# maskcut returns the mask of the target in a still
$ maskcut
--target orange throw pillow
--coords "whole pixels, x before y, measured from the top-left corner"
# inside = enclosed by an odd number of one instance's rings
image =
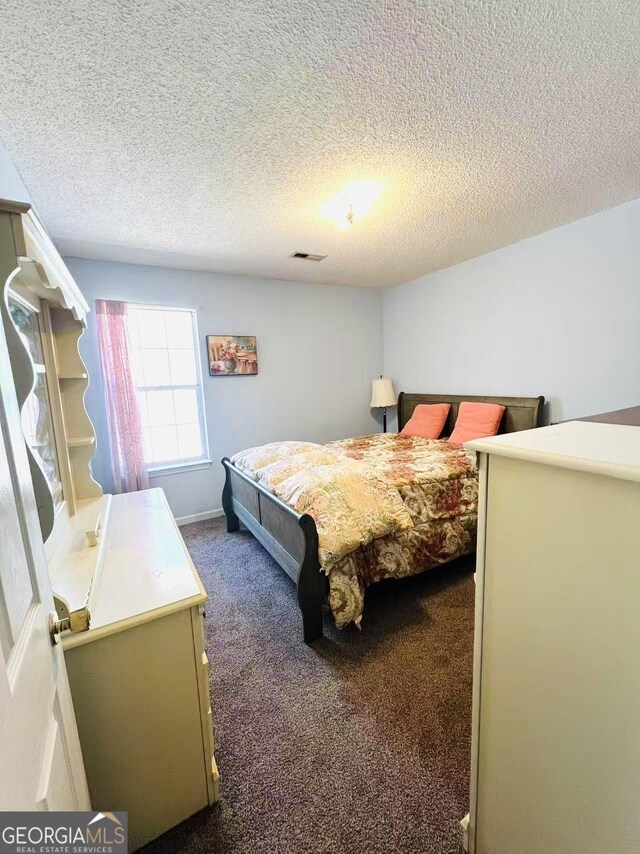
[[[411,417],[402,430],[400,435],[411,437],[419,437],[427,439],[437,439],[440,435],[446,422],[451,406],[448,402],[440,404],[421,404],[416,406]]]
[[[454,429],[448,441],[452,443],[461,444],[472,440],[496,435],[506,407],[504,405],[474,402],[461,402]]]

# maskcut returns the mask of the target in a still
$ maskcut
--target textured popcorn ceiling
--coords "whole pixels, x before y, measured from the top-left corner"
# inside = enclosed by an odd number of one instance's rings
[[[640,5],[637,0],[506,0],[502,3],[479,0],[214,0],[62,0],[2,0],[0,51],[0,136],[28,186],[45,224],[67,254],[320,282],[381,286],[401,282],[640,196]],[[363,178],[381,181],[384,193],[366,218],[342,233],[320,215],[320,205],[349,181]],[[321,264],[289,259],[295,250],[329,255]]]

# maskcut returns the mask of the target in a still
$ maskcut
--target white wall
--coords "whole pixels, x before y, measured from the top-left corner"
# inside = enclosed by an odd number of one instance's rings
[[[155,477],[151,485],[164,488],[175,516],[184,517],[220,508],[224,472],[218,460],[244,448],[275,440],[296,439],[321,442],[380,430],[369,409],[370,380],[382,372],[382,296],[378,290],[312,285],[67,258],[66,263],[92,308],[96,297],[196,308],[212,466],[205,470]],[[256,334],[260,368],[258,376],[209,377],[204,336],[209,333]],[[92,381],[86,396],[86,405],[97,431],[98,448],[93,464],[94,476],[110,491],[108,441],[93,310],[89,317],[89,327],[80,344]]]
[[[0,143],[0,198],[7,200],[31,203],[31,198],[18,172],[1,142]]]
[[[384,374],[393,378],[396,389],[414,392],[513,395],[544,395],[550,403],[546,416],[554,421],[640,404],[640,199],[432,274],[384,292]]]

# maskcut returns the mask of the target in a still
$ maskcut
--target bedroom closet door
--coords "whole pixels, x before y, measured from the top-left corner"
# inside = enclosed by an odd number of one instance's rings
[[[29,467],[3,327],[0,322],[0,768],[0,810],[89,810],[90,803],[62,649],[51,642],[49,620],[54,608]]]

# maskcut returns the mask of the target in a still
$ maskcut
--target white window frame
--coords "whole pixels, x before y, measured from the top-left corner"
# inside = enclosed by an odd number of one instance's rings
[[[127,309],[133,309],[167,311],[182,311],[190,313],[192,322],[192,328],[197,385],[179,386],[168,385],[158,386],[136,386],[136,392],[143,391],[161,391],[169,389],[195,389],[197,401],[201,432],[203,451],[202,457],[186,460],[178,460],[147,464],[147,470],[150,478],[172,474],[176,474],[208,468],[212,463],[210,456],[206,414],[204,403],[204,394],[202,364],[201,354],[199,348],[199,341],[197,321],[197,309],[189,306],[150,304],[127,301]]]

